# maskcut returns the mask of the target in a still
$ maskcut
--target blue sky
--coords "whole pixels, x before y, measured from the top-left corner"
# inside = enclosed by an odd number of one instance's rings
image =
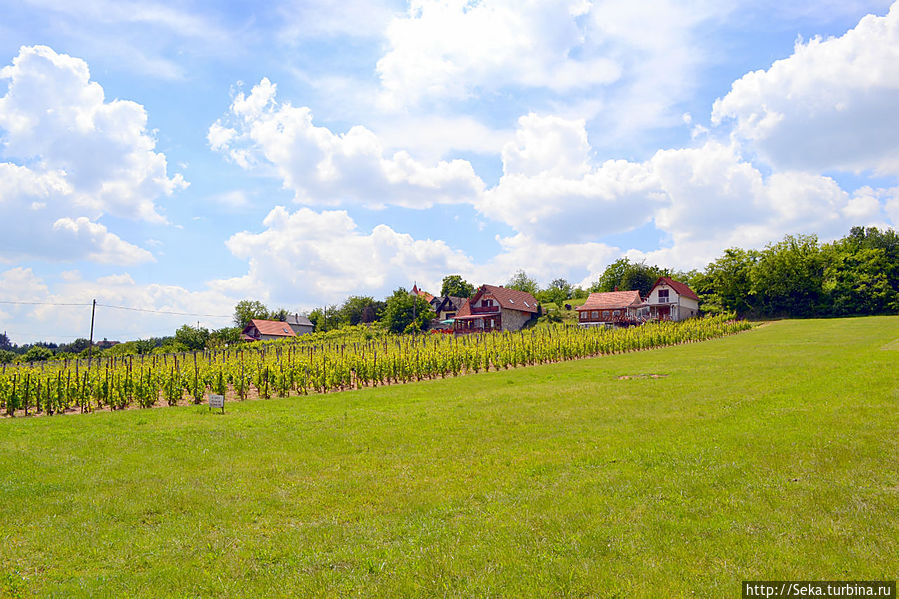
[[[461,274],[473,283],[502,283],[521,268],[544,283],[560,276],[585,285],[621,255],[675,268],[702,267],[729,246],[762,247],[786,234],[815,233],[824,240],[843,236],[852,225],[894,226],[899,218],[899,7],[886,2],[678,2],[669,0],[589,2],[452,1],[364,2],[181,3],[34,0],[0,3],[0,216],[6,225],[0,239],[0,301],[101,304],[209,315],[194,317],[98,308],[97,338],[123,339],[167,334],[185,322],[224,327],[236,301],[249,298],[300,312],[356,294],[383,296],[414,281],[435,292],[444,274]],[[0,303],[0,328],[18,343],[44,339],[60,342],[88,334],[89,308]]]

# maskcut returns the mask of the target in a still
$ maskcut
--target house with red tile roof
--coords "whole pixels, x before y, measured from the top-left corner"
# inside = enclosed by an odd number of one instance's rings
[[[650,312],[651,319],[679,321],[694,317],[699,315],[699,298],[691,288],[686,284],[667,277],[659,277],[646,299]]]
[[[246,341],[252,341],[282,339],[297,336],[289,323],[285,322],[257,319],[252,319],[246,326],[241,333],[241,340]]]
[[[422,290],[417,287],[417,284],[414,284],[412,289],[410,293],[425,298],[426,301],[431,302],[435,299],[435,296]]]
[[[626,326],[639,324],[649,318],[649,306],[641,299],[639,291],[620,291],[591,293],[584,304],[575,308],[579,315],[578,323],[580,327],[612,325]]]
[[[482,285],[473,296],[464,302],[454,317],[454,332],[458,334],[497,331],[518,331],[529,321],[538,316],[539,304],[531,293],[490,285]]]

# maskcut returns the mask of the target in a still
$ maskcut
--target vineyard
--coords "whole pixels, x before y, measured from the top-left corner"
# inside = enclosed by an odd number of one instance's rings
[[[722,315],[678,322],[657,322],[624,329],[556,327],[463,336],[430,335],[369,338],[361,334],[337,342],[310,344],[301,339],[182,354],[132,356],[5,366],[0,374],[0,410],[7,416],[91,411],[101,409],[147,408],[162,404],[202,403],[209,392],[233,399],[284,397],[406,382],[640,350],[713,338],[749,329],[752,325]]]

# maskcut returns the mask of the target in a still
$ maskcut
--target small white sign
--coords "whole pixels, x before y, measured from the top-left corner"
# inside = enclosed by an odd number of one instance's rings
[[[209,407],[224,410],[224,395],[216,394],[209,394]]]

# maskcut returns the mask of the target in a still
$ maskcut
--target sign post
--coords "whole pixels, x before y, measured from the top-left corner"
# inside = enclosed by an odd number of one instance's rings
[[[211,410],[214,408],[219,408],[222,410],[222,414],[224,414],[224,395],[209,393],[209,409]]]

